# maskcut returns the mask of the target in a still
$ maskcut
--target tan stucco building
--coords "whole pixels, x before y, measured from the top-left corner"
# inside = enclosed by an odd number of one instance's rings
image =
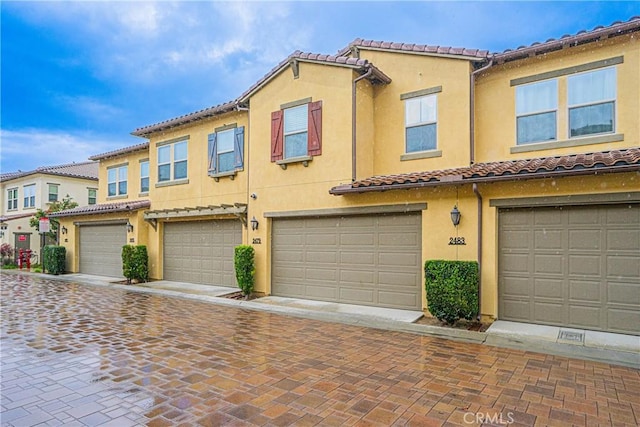
[[[149,141],[91,158],[100,161],[99,205],[66,211],[59,217],[70,231],[67,246],[69,271],[119,276],[119,247],[126,242],[148,245],[152,278],[234,287],[233,248],[240,243],[253,245],[256,251],[256,290],[266,294],[404,309],[426,309],[423,264],[429,259],[478,260],[481,268],[481,313],[484,318],[566,326],[640,335],[640,18],[497,54],[481,50],[356,40],[334,56],[294,52],[233,101],[138,129],[132,133]],[[462,215],[457,227],[450,219],[454,206]]]
[[[0,204],[1,208],[0,223],[0,244],[8,244],[16,250],[29,249],[33,252],[32,262],[39,262],[41,245],[55,243],[49,239],[45,240],[36,229],[30,226],[30,220],[39,209],[47,211],[51,203],[60,201],[68,197],[81,206],[97,203],[98,185],[98,173],[99,165],[95,161],[40,167],[34,170],[9,172],[0,175]]]

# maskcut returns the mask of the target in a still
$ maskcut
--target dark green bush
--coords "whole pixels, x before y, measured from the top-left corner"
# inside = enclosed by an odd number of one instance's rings
[[[428,308],[431,314],[440,320],[452,325],[461,318],[471,320],[479,313],[478,287],[479,279],[479,270],[477,261],[455,261],[431,260],[425,262],[425,280]]]
[[[65,272],[65,267],[66,249],[64,246],[48,245],[43,247],[43,267],[48,273],[56,275],[60,274]]]
[[[253,247],[249,245],[240,245],[235,247],[234,262],[237,282],[238,286],[245,297],[249,297],[253,291],[255,280],[255,266],[254,262],[255,252]]]
[[[148,257],[146,245],[125,245],[122,249],[122,258],[123,274],[130,284],[133,279],[139,282],[143,281],[146,282],[148,279]]]

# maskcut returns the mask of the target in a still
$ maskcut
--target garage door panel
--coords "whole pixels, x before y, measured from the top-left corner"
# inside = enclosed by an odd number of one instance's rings
[[[608,292],[607,296],[610,303],[624,304],[640,306],[640,282],[632,283],[622,283],[609,281],[607,290]]]
[[[273,260],[279,262],[304,262],[304,254],[298,250],[279,250],[276,254],[274,251]]]
[[[189,221],[164,223],[164,256],[163,261],[164,279],[184,282],[236,287],[233,259],[235,246],[241,244],[242,238],[242,229],[239,221],[225,220],[213,220],[209,221]]]
[[[538,323],[564,323],[566,320],[566,311],[561,304],[550,301],[542,301],[538,300],[534,303],[533,312],[533,319]]]
[[[610,251],[636,251],[639,246],[640,248],[640,230],[635,230],[624,229],[620,230],[609,230],[607,234],[607,249]]]
[[[563,298],[563,280],[544,278],[536,278],[534,281],[534,294],[536,297],[547,298]],[[519,280],[520,290],[519,295],[529,295],[529,281]]]
[[[281,280],[304,279],[305,275],[305,269],[301,266],[296,268],[294,267],[288,267],[282,268],[278,270],[277,274],[274,274],[274,280],[280,279]]]
[[[577,301],[579,300],[585,303],[591,303],[598,304],[601,300],[601,283],[598,281],[587,281],[569,280],[569,299],[572,301]]]
[[[569,305],[569,323],[581,325],[585,328],[598,328],[602,322],[601,317],[601,307],[597,306],[590,307],[582,305]]]
[[[600,251],[601,247],[601,230],[591,230],[580,229],[576,230],[568,230],[569,242],[569,250],[589,250]]]
[[[504,253],[502,259],[502,263],[503,271],[507,273],[527,273],[529,269],[529,254]]]
[[[421,308],[421,216],[417,214],[372,215],[299,219],[274,219],[272,226],[272,294],[295,297],[304,294],[307,298],[338,302],[415,309]],[[303,269],[296,278],[284,273],[298,263],[289,252],[301,254],[304,260]],[[397,290],[403,295],[394,300],[390,297],[380,298],[381,292],[391,295]],[[290,235],[304,236],[298,245],[291,243]]]
[[[640,328],[640,312],[632,309],[620,309],[610,308],[607,313],[608,329],[614,332],[639,334],[638,328]],[[634,330],[629,328],[629,325],[636,325]]]
[[[614,279],[621,279],[623,278],[633,280],[639,280],[640,276],[640,262],[638,259],[640,256],[628,256],[612,255],[607,257],[607,277]]]
[[[577,254],[573,255],[569,255],[569,275],[593,276],[600,277],[601,275],[601,257],[598,255],[592,255]]]
[[[534,272],[537,274],[551,274],[562,275],[563,273],[564,264],[562,255],[558,254],[538,254],[534,256]]]
[[[640,334],[640,204],[621,204],[615,205],[551,208],[533,208],[503,209],[499,211],[499,319],[636,334]],[[533,242],[529,242],[527,236],[534,236]]]

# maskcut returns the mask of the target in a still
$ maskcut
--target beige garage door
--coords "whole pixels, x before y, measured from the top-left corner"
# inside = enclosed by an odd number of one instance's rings
[[[234,248],[242,243],[242,234],[241,223],[236,220],[218,220],[214,221],[200,221],[165,223],[164,228],[164,279],[168,280],[192,283],[236,287],[234,264]]]
[[[123,277],[121,256],[122,248],[126,243],[126,227],[123,222],[122,224],[102,225],[84,225],[80,226],[80,238],[79,263],[80,273],[114,277]]]
[[[421,259],[421,218],[419,214],[337,217],[298,219],[273,219],[272,258],[272,295],[404,309],[420,309],[422,276]]]
[[[632,334],[640,334],[640,205],[626,204],[622,205],[520,209],[504,209],[499,212],[499,319]]]

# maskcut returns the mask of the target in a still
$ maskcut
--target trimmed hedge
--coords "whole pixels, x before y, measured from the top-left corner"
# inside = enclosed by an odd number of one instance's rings
[[[479,280],[479,269],[477,261],[457,261],[431,260],[425,262],[425,280],[428,308],[431,314],[440,320],[452,324],[462,318],[472,320],[479,312],[478,286]]]
[[[66,248],[63,246],[49,245],[43,246],[43,269],[51,274],[57,275],[65,272],[65,268]]]
[[[144,282],[148,281],[149,272],[148,267],[148,255],[146,245],[124,245],[122,249],[122,258],[123,276],[127,279],[130,284],[133,279],[139,282]]]
[[[247,297],[251,295],[253,291],[255,282],[255,265],[254,263],[255,251],[253,247],[249,245],[240,245],[235,247],[234,257],[234,261],[237,283],[244,296]]]

